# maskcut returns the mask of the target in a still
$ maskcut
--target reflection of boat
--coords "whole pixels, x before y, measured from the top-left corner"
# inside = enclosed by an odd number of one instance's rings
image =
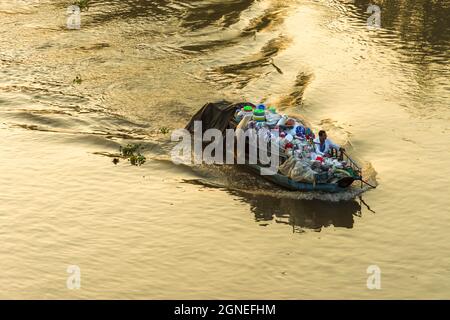
[[[279,172],[271,175],[261,175],[267,180],[277,185],[290,190],[299,191],[320,191],[333,193],[345,191],[351,186],[354,181],[360,180],[362,175],[361,168],[346,154],[345,159],[351,168],[353,173],[333,180],[317,182],[297,182]],[[201,121],[203,132],[209,129],[217,129],[224,133],[226,129],[231,129],[236,130],[237,124],[234,119],[235,111],[246,105],[256,106],[250,103],[231,104],[225,101],[217,103],[208,103],[194,115],[190,122],[185,128],[193,134],[194,126],[194,121]],[[264,167],[259,161],[255,164],[250,164],[247,160],[246,167],[254,173],[259,174]],[[282,164],[287,160],[286,156],[279,154],[280,164]],[[235,157],[238,153],[234,152]],[[246,154],[247,159],[248,161],[248,154]]]
[[[302,232],[306,229],[319,231],[324,227],[333,226],[339,228],[353,228],[355,216],[361,217],[363,204],[370,212],[375,212],[359,197],[359,203],[355,200],[333,202],[321,200],[294,199],[287,197],[272,196],[267,193],[263,193],[252,192],[235,189],[232,190],[223,185],[201,179],[185,179],[184,182],[209,188],[217,188],[222,189],[235,196],[237,200],[250,205],[250,209],[254,216],[256,222],[263,226],[267,225],[269,222],[273,222],[292,226],[294,232]]]
[[[361,205],[356,201],[347,201],[333,202],[318,200],[301,200],[286,198],[269,197],[266,195],[257,195],[236,191],[231,191],[231,193],[237,195],[249,204],[257,222],[264,223],[264,221],[274,221],[277,223],[283,223],[292,225],[294,232],[304,229],[310,229],[319,230],[323,227],[333,226],[343,228],[352,228],[354,223],[354,216],[360,216],[361,212]]]

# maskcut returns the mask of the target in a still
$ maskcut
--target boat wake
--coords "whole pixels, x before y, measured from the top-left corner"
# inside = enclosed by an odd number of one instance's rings
[[[192,166],[188,168],[199,177],[191,179],[182,179],[183,182],[198,185],[207,188],[216,188],[225,190],[231,192],[238,192],[254,196],[262,196],[280,199],[303,200],[318,200],[334,202],[353,200],[372,188],[365,184],[361,185],[358,181],[346,190],[338,193],[329,193],[318,191],[306,191],[308,192],[286,190],[262,178],[247,171],[245,167],[237,165],[202,165],[200,166]],[[376,185],[376,172],[371,168],[370,164],[367,164],[364,179],[370,183]]]

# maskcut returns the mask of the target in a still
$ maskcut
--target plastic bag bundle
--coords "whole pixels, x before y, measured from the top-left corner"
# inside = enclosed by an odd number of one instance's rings
[[[276,146],[279,153],[289,158],[279,166],[279,173],[297,182],[314,183],[332,183],[335,179],[339,179],[343,177],[356,175],[352,172],[348,172],[346,163],[336,159],[318,156],[315,153],[315,148],[312,140],[315,136],[312,130],[293,118],[283,115],[278,114],[274,108],[270,108],[266,111],[264,105],[254,109],[248,105],[241,110],[237,112],[241,120],[237,127],[237,138],[241,139],[244,133],[251,143],[256,143],[259,148],[271,148],[272,144]],[[251,132],[243,132],[247,130]]]
[[[292,168],[289,174],[289,177],[293,180],[297,182],[305,182],[314,183],[315,181],[316,172],[315,171],[311,169],[310,165],[305,161],[296,161],[295,165]]]
[[[279,166],[279,169],[280,173],[288,177],[289,177],[291,169],[295,166],[296,162],[296,159],[292,156],[291,155],[285,162]]]

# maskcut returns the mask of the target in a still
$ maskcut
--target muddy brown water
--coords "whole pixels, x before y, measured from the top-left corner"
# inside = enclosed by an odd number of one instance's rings
[[[68,1],[0,1],[0,163],[1,181],[0,204],[0,298],[243,298],[286,299],[317,298],[450,298],[449,226],[450,128],[450,52],[449,5],[447,1],[373,1],[381,7],[382,28],[369,30],[366,25],[368,1],[237,0],[225,1],[91,1],[90,9],[81,14],[81,30],[66,30]],[[205,102],[219,100],[263,102],[277,107],[280,111],[304,116],[316,130],[324,127],[335,141],[346,145],[353,155],[369,164],[368,175],[379,183],[378,188],[355,198],[356,193],[333,195],[287,192],[232,166],[176,166],[170,161],[171,137],[158,131],[164,126],[172,130],[182,127]],[[136,141],[144,144],[147,162],[139,168],[122,161],[115,166],[105,154],[117,152],[120,145]],[[382,290],[368,290],[366,269],[377,264],[382,271]],[[81,289],[69,290],[66,284],[70,264],[81,268]],[[79,84],[72,82],[78,75],[83,81]]]

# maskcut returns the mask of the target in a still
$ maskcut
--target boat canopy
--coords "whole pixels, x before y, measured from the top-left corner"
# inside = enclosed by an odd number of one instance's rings
[[[245,106],[249,105],[255,108],[255,105],[249,102],[233,104],[226,101],[220,101],[222,102],[210,103],[206,104],[195,114],[187,125],[185,129],[192,133],[194,132],[194,121],[202,121],[202,133],[209,129],[217,129],[223,132],[228,128],[230,123],[234,118],[235,113],[237,109],[243,108]]]

